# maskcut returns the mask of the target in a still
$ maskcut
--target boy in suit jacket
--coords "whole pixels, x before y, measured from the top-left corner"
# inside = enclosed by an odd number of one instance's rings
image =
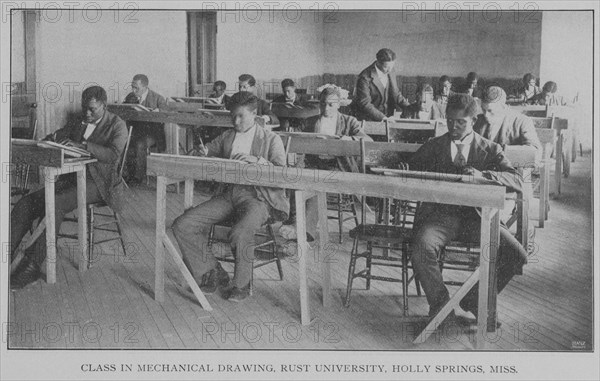
[[[227,108],[228,103],[229,105],[230,97],[225,93],[226,87],[226,82],[219,80],[214,82],[213,88],[213,92],[209,96],[210,100],[216,103],[209,103],[205,104],[205,108],[213,108],[210,106],[214,104],[217,105],[223,105]]]
[[[135,154],[135,161],[133,174],[129,174],[128,179],[130,181],[139,183],[143,181],[146,175],[146,163],[147,149],[155,144],[158,146],[159,151],[164,149],[166,141],[164,129],[163,125],[159,123],[135,122],[131,124],[134,126],[131,139]],[[167,105],[165,98],[159,94],[148,88],[149,81],[147,76],[143,74],[137,74],[133,77],[132,84],[132,92],[127,95],[123,103],[132,104],[140,104],[154,111],[163,108]]]
[[[283,94],[279,95],[273,99],[273,103],[285,103],[297,106],[305,106],[308,99],[306,94],[300,94],[296,93],[296,85],[292,79],[286,78],[281,83]],[[280,118],[280,131],[289,131],[290,127],[294,131],[302,131],[304,128],[302,121],[294,118]]]
[[[506,104],[507,97],[505,91],[501,88],[497,86],[491,86],[485,91],[481,102],[481,106],[483,113],[479,115],[474,125],[473,130],[483,137],[503,146],[503,148],[507,145],[520,145],[531,146],[535,148],[539,151],[542,147],[534,127],[533,122],[528,116],[510,109]]]
[[[474,98],[465,94],[454,94],[448,99],[447,118],[449,132],[426,143],[415,153],[409,162],[409,169],[445,173],[459,173],[471,175],[475,182],[503,185],[510,191],[517,191],[521,189],[523,180],[504,155],[501,146],[486,139],[473,132],[472,128],[479,106]],[[434,317],[449,299],[448,291],[445,286],[437,260],[442,249],[451,241],[478,242],[480,232],[480,216],[476,208],[432,203],[423,203],[417,211],[413,233],[412,260],[413,267],[422,284],[430,307],[429,316]],[[526,263],[527,255],[524,249],[503,225],[501,229],[497,263],[497,284],[499,293],[507,285],[514,275],[521,273],[522,265]],[[465,310],[477,315],[477,297],[478,285],[475,285],[459,304]]]
[[[255,233],[266,223],[270,216],[280,220],[285,220],[289,212],[289,201],[283,189],[229,184],[222,184],[214,196],[209,200],[188,210],[174,221],[172,228],[185,262],[204,293],[214,293],[219,286],[227,286],[230,277],[222,268],[208,247],[208,234],[212,225],[233,218],[234,223],[229,233],[229,237],[236,259],[234,276],[229,289],[223,294],[226,299],[237,302],[248,297],[253,266],[255,239]],[[209,144],[201,153],[208,156],[239,160],[253,164],[286,166],[285,152],[281,138],[277,135],[259,126],[255,121],[258,98],[249,92],[240,92],[233,95],[230,104],[234,128],[227,130]]]
[[[352,107],[356,116],[359,120],[376,121],[382,121],[388,117],[393,116],[396,109],[401,108],[408,107],[410,104],[406,98],[402,95],[398,88],[395,76],[391,75],[396,59],[396,54],[390,49],[385,48],[378,51],[375,62],[374,62],[360,73],[356,85],[356,96],[352,103]]]
[[[266,124],[279,124],[279,120],[275,114],[271,111],[269,103],[262,99],[258,98],[257,104],[256,115],[264,119]],[[256,96],[256,80],[252,75],[248,74],[243,74],[238,77],[239,82],[238,87],[239,92],[249,92]],[[231,106],[227,108],[231,111]]]
[[[88,165],[87,192],[86,199],[87,203],[94,203],[104,200],[116,213],[121,209],[124,184],[118,173],[118,166],[126,144],[128,134],[125,122],[115,115],[106,110],[107,95],[104,89],[97,85],[83,90],[82,97],[83,118],[47,136],[45,140],[52,140],[87,150],[96,158],[97,162]],[[45,190],[43,188],[20,199],[11,212],[11,256],[32,225],[33,221],[45,215]],[[44,232],[26,252],[22,261],[11,278],[11,288],[19,289],[41,277],[40,268],[46,256],[46,241]],[[77,186],[74,174],[60,175],[57,182],[55,203],[56,211],[56,226],[58,231],[65,215],[77,207]]]

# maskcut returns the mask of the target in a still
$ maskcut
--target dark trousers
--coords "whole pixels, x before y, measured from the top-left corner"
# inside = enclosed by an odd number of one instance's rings
[[[449,293],[443,282],[443,278],[437,260],[442,249],[452,241],[458,241],[477,244],[480,239],[480,229],[481,219],[473,208],[465,214],[460,212],[465,208],[442,207],[437,213],[431,213],[417,224],[414,231],[412,249],[412,263],[416,274],[420,281],[427,298],[430,308],[430,316],[436,314],[449,299]],[[498,294],[505,288],[515,274],[520,274],[522,266],[526,262],[527,254],[515,237],[501,224],[498,252],[496,263],[497,289]],[[478,304],[478,282],[467,294],[460,303],[461,307],[468,311],[476,313]]]
[[[17,202],[11,212],[11,263],[14,258],[15,251],[22,239],[31,228],[34,221],[45,217],[45,189],[42,188],[23,197]],[[75,176],[69,176],[70,174],[61,176],[56,184],[55,205],[55,221],[56,233],[58,233],[65,215],[77,208],[77,188]],[[25,258],[30,261],[34,261],[38,264],[42,264],[46,256],[46,234],[44,231],[36,241],[25,253]],[[94,181],[89,177],[86,183],[86,203],[95,203],[102,200],[101,195]]]
[[[232,219],[234,223],[228,234],[228,238],[235,253],[235,268],[233,282],[234,286],[240,288],[247,286],[251,280],[253,266],[255,242],[255,233],[267,222],[269,215],[269,208],[268,204],[258,199],[253,187],[235,185],[237,186],[229,186],[227,191],[195,207],[189,209],[175,220],[172,227],[174,235],[179,245],[185,263],[197,282],[200,283],[203,274],[215,268],[217,261],[213,253],[208,246],[208,235],[213,224]]]
[[[128,173],[126,177],[130,178],[132,177],[141,182],[145,179],[146,173],[146,162],[147,152],[150,147],[155,146],[158,151],[164,151],[166,144],[164,128],[163,124],[153,123],[135,123],[133,127],[132,135],[130,145],[130,152],[128,162]]]

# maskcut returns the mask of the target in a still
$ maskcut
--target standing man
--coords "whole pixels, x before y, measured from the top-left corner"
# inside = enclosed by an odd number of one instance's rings
[[[132,132],[132,143],[134,147],[135,156],[133,173],[128,173],[128,181],[139,183],[143,182],[146,175],[146,161],[147,149],[156,144],[159,151],[164,150],[166,143],[164,127],[161,123],[135,122],[131,123],[134,128]],[[139,104],[153,111],[157,111],[167,105],[165,98],[152,90],[148,88],[149,81],[147,76],[143,74],[137,74],[133,77],[132,84],[132,92],[127,95],[123,103],[130,104]]]
[[[86,201],[89,204],[104,200],[116,213],[121,209],[124,185],[117,169],[126,144],[128,134],[125,122],[115,115],[106,110],[107,94],[103,87],[93,86],[84,90],[82,94],[82,118],[48,136],[45,140],[51,140],[89,151],[98,161],[87,166]],[[11,212],[11,257],[27,232],[31,229],[33,221],[45,216],[45,190],[42,188],[21,198]],[[46,238],[44,232],[26,252],[23,259],[11,277],[11,288],[19,289],[37,280],[41,275],[41,266],[46,256]],[[65,174],[57,179],[55,204],[56,228],[58,232],[65,215],[77,207],[77,184],[75,174]]]
[[[390,49],[385,48],[378,51],[376,55],[376,61],[360,73],[356,85],[356,96],[352,103],[352,107],[358,120],[377,121],[381,121],[393,115],[398,108],[408,107],[411,104],[403,96],[399,90],[395,78],[391,73],[396,61],[396,54]]]
[[[475,183],[504,185],[508,191],[520,191],[523,180],[505,156],[501,146],[482,137],[472,131],[479,107],[475,99],[467,94],[454,94],[449,99],[447,109],[447,122],[449,132],[426,143],[414,154],[409,162],[410,170],[415,170],[445,173],[458,173],[472,176]],[[417,210],[413,232],[412,247],[412,262],[416,275],[420,279],[430,307],[429,316],[433,318],[449,300],[449,293],[444,283],[438,260],[440,253],[449,242],[457,240],[469,243],[479,242],[481,218],[477,208],[435,203],[423,203]],[[498,253],[496,265],[498,294],[507,285],[514,275],[522,273],[522,267],[527,261],[527,253],[505,226],[501,225]],[[477,316],[478,300],[478,284],[476,284],[460,302],[461,308]]]
[[[279,124],[279,121],[276,115],[271,111],[269,103],[264,100],[257,97],[257,104],[256,115],[260,117],[265,120],[265,124]],[[248,92],[256,96],[256,80],[252,75],[248,74],[243,74],[238,77],[239,82],[238,89],[241,92]],[[231,110],[231,106],[227,109]]]
[[[223,184],[211,199],[195,207],[189,209],[174,221],[172,229],[183,256],[184,261],[203,292],[208,294],[214,293],[219,286],[226,286],[230,278],[218,262],[208,245],[208,235],[212,225],[233,218],[233,225],[229,233],[232,248],[235,253],[235,270],[231,286],[224,294],[225,298],[231,301],[238,302],[248,297],[253,267],[255,234],[267,221],[270,215],[279,220],[285,220],[289,212],[289,201],[283,189],[231,184]],[[259,126],[255,120],[259,98],[248,92],[239,92],[232,96],[230,104],[233,128],[227,130],[207,145],[201,154],[205,156],[239,160],[255,165],[286,165],[286,156],[282,140],[278,135]]]

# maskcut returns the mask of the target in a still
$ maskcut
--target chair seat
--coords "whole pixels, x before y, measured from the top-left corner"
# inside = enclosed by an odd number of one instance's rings
[[[397,226],[389,225],[367,224],[361,224],[350,231],[350,237],[356,239],[368,241],[377,241],[381,243],[396,244],[400,244],[406,242],[410,242],[412,231],[413,230]]]

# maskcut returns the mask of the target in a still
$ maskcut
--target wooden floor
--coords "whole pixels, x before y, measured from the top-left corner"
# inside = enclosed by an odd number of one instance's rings
[[[410,317],[403,318],[400,284],[373,282],[371,290],[364,290],[364,281],[356,279],[350,308],[342,307],[342,297],[345,292],[350,245],[347,233],[343,245],[337,246],[332,256],[333,306],[325,310],[321,305],[318,258],[309,252],[309,284],[313,324],[304,327],[299,324],[298,264],[292,258],[284,261],[284,280],[279,282],[275,264],[255,270],[255,291],[253,297],[239,304],[226,301],[217,294],[208,297],[214,309],[212,313],[203,310],[191,296],[179,290],[176,285],[183,282],[172,263],[167,261],[166,301],[161,305],[153,300],[154,264],[155,192],[149,187],[132,187],[132,198],[122,214],[127,246],[126,258],[116,242],[101,245],[103,255],[94,259],[91,269],[84,273],[77,271],[77,255],[70,252],[75,242],[59,241],[57,272],[57,283],[51,286],[40,280],[22,290],[10,293],[10,322],[9,347],[14,348],[72,348],[253,349],[414,350],[472,350],[476,331],[451,325],[437,332],[425,343],[413,346],[412,341],[421,326],[428,309],[426,298],[416,296],[413,284],[409,290]],[[593,287],[591,181],[591,156],[589,152],[572,165],[571,176],[564,180],[562,197],[551,201],[550,219],[544,229],[537,229],[535,255],[525,268],[523,276],[516,277],[498,299],[499,319],[503,324],[496,334],[487,338],[492,350],[591,350],[593,334]],[[183,195],[168,193],[168,226],[182,211]],[[330,221],[331,242],[337,242],[337,223]],[[465,275],[446,272],[445,276],[458,278]],[[535,201],[531,211],[538,209]]]

